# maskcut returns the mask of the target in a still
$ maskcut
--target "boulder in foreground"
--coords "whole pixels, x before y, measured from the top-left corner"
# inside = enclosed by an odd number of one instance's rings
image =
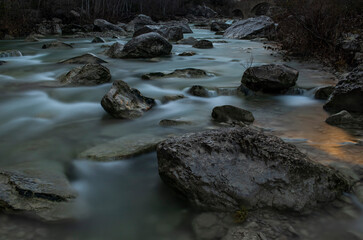
[[[107,94],[103,98],[101,102],[102,107],[111,115],[115,118],[126,119],[134,119],[142,116],[144,112],[150,110],[155,104],[155,100],[151,98],[145,97],[136,89],[133,89],[128,86],[128,84],[120,80],[114,82],[111,88]]]
[[[235,211],[242,207],[251,208],[272,208],[284,210],[302,211],[319,203],[333,200],[349,189],[349,183],[338,173],[334,170],[312,161],[304,154],[299,151],[294,145],[286,143],[278,137],[267,135],[252,129],[245,127],[243,128],[230,128],[194,133],[168,139],[158,145],[157,150],[159,175],[165,183],[182,195],[194,206],[207,210]]]

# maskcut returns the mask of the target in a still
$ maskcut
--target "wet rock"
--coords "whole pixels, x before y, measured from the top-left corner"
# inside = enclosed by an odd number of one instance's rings
[[[189,37],[189,38],[179,40],[177,43],[178,44],[190,45],[194,45],[198,40],[193,37]]]
[[[92,43],[106,43],[106,41],[101,37],[95,37],[92,41]]]
[[[193,8],[191,11],[191,12],[193,15],[202,17],[209,18],[216,17],[217,15],[217,13],[212,9],[204,5],[203,6],[199,5],[198,6]]]
[[[22,214],[28,215],[34,217],[39,218],[45,221],[55,221],[73,219],[75,216],[72,210],[72,205],[77,194],[72,188],[65,175],[60,171],[55,171],[52,169],[41,169],[41,167],[28,167],[22,166],[20,169],[19,167],[4,169],[0,169],[0,210],[7,213]]]
[[[63,42],[57,41],[52,42],[47,44],[44,44],[42,47],[42,49],[53,49],[51,48],[60,49],[66,49],[73,48],[73,46],[69,44]]]
[[[150,110],[155,104],[155,100],[151,98],[145,97],[136,89],[133,89],[128,86],[128,84],[120,80],[114,82],[111,89],[109,91],[103,98],[101,104],[105,111],[115,118],[126,119],[133,119],[143,116],[144,112]]]
[[[275,34],[275,24],[271,18],[266,16],[261,16],[254,18],[250,18],[243,20],[241,20],[233,24],[229,28],[225,30],[224,37],[228,38],[237,39],[251,39],[261,37],[265,37],[269,38]]]
[[[213,43],[211,41],[207,40],[202,40],[198,41],[195,43],[193,45],[194,48],[205,49],[213,48]]]
[[[230,28],[230,24],[229,24],[222,22],[212,22],[211,25],[211,31],[218,32],[219,32],[226,30],[229,26]]]
[[[149,16],[142,14],[140,14],[134,18],[131,22],[127,24],[126,28],[128,32],[136,31],[146,25],[152,25],[156,24]]]
[[[202,209],[208,209],[226,211],[230,212],[241,208],[241,206],[248,208],[262,208],[269,207],[284,210],[303,211],[322,202],[332,201],[350,188],[348,181],[334,170],[312,161],[304,154],[299,151],[294,145],[286,143],[279,138],[271,135],[267,135],[252,129],[246,127],[242,128],[228,128],[189,134],[178,137],[170,138],[158,145],[157,150],[159,174],[164,182],[183,196],[193,205]]]
[[[82,86],[91,86],[98,85],[110,82],[111,80],[111,75],[109,70],[105,67],[99,64],[95,63],[96,64],[87,64],[81,67],[74,68],[65,75],[60,77],[59,79],[61,83],[69,85]]]
[[[254,91],[261,91],[267,93],[283,93],[295,85],[299,75],[298,71],[288,66],[284,65],[269,64],[255,67],[251,67],[246,70],[243,75],[242,80],[242,84],[248,88]]]
[[[201,97],[209,97],[209,93],[207,89],[202,86],[198,85],[195,85],[191,87],[188,91],[188,93],[194,96]]]
[[[175,101],[178,100],[185,98],[185,96],[183,95],[169,95],[171,96],[166,96],[162,97],[161,101],[163,104],[167,103],[171,101]]]
[[[227,234],[229,228],[234,223],[232,217],[231,219],[231,214],[226,213],[212,212],[205,212],[207,213],[202,213],[197,216],[193,219],[192,224],[193,230],[198,240],[211,240],[220,239]]]
[[[105,54],[110,57],[113,58],[121,58],[123,55],[122,51],[124,46],[121,44],[117,42],[115,43],[107,50]]]
[[[192,56],[196,55],[196,53],[191,51],[187,52],[184,52],[177,55],[179,56]]]
[[[346,76],[346,78],[338,82],[333,92],[328,100],[328,102],[324,105],[324,109],[331,112],[338,112],[344,110],[351,112],[363,113],[363,68],[358,67],[353,71]]]
[[[91,148],[81,153],[79,157],[84,158],[90,159],[98,161],[109,161],[126,159],[132,157],[149,152],[154,151],[156,148],[157,144],[166,139],[158,136],[143,134],[138,134],[140,135],[135,135],[124,137],[119,138]]]
[[[183,39],[183,35],[182,28],[180,27],[173,26],[153,25],[147,25],[135,31],[133,37],[136,37],[146,33],[153,32],[155,32],[159,34],[170,41],[177,41]]]
[[[149,80],[157,78],[201,78],[210,76],[207,72],[201,69],[189,68],[185,68],[187,69],[177,69],[174,71],[170,73],[164,74],[166,73],[159,72],[151,73],[142,75],[142,79],[147,80]]]
[[[264,234],[260,232],[256,232],[249,230],[248,230],[241,226],[236,226],[230,229],[229,228],[227,235],[222,238],[222,240],[263,240],[267,239],[264,235]]]
[[[60,63],[65,64],[94,64],[98,63],[99,64],[103,63],[107,63],[107,62],[99,58],[93,54],[92,53],[88,53],[80,56],[74,57],[66,60],[60,61]]]
[[[314,95],[316,99],[325,100],[327,100],[330,96],[334,90],[334,86],[324,86],[326,87],[322,87],[318,89],[315,93],[315,95]]]
[[[21,52],[17,50],[8,50],[4,51],[0,51],[0,58],[11,57],[19,57],[23,56]]]
[[[164,127],[171,126],[190,125],[192,124],[192,123],[188,121],[174,120],[164,119],[159,122],[159,125]]]
[[[160,35],[156,33],[152,32],[153,33],[147,33],[134,38],[127,43],[124,47],[122,51],[122,58],[149,58],[161,56],[170,55],[172,49],[172,45],[164,38]]]
[[[122,33],[124,35],[126,35],[126,33],[124,29],[103,19],[95,19],[94,21],[94,25],[102,31],[108,31],[110,30]]]
[[[350,128],[363,129],[363,116],[353,117],[348,111],[344,110],[332,115],[326,119],[326,123],[331,124],[329,125],[339,126],[345,128]]]
[[[215,121],[222,122],[236,122],[251,123],[255,121],[253,114],[249,111],[236,107],[229,105],[225,105],[223,106],[215,107],[212,112],[212,116]]]
[[[181,28],[183,33],[193,33],[193,32],[188,23],[189,22],[181,21],[171,21],[163,23],[163,25],[178,27],[180,27]]]

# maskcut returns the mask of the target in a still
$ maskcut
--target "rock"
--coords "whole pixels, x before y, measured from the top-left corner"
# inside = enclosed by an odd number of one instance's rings
[[[194,96],[201,97],[209,97],[209,93],[207,89],[206,90],[203,86],[197,85],[195,85],[191,87],[188,91],[188,93]]]
[[[42,49],[59,48],[63,49],[66,48],[73,48],[73,46],[69,44],[58,41],[54,41],[56,42],[47,43],[49,44],[44,44],[42,47]]]
[[[192,56],[196,55],[196,53],[191,51],[187,52],[184,52],[177,55],[179,56]]]
[[[194,48],[206,49],[213,48],[213,43],[211,41],[207,40],[200,40],[195,43],[193,45]]]
[[[61,83],[69,85],[82,86],[91,86],[98,85],[110,82],[111,80],[111,75],[109,70],[105,67],[97,63],[93,64],[87,64],[81,67],[74,68],[65,75],[61,76],[59,79]]]
[[[215,107],[212,112],[212,116],[215,121],[222,122],[236,122],[251,123],[255,121],[253,114],[249,111],[236,107],[229,105],[225,105],[223,106]]]
[[[173,95],[169,96],[166,96],[162,97],[161,102],[164,104],[169,103],[167,102],[179,100],[185,98],[185,96],[183,95]]]
[[[124,29],[103,19],[95,19],[94,21],[94,25],[100,29],[102,31],[108,31],[110,30],[122,33],[122,34],[126,35],[126,33]]]
[[[207,72],[203,70],[199,69],[191,68],[187,68],[185,69],[176,69],[176,70],[172,72],[167,74],[160,72],[151,73],[142,75],[142,79],[145,80],[149,80],[157,78],[200,78],[207,77],[209,76]]]
[[[21,52],[18,50],[8,50],[4,51],[0,51],[0,58],[11,57],[19,57],[23,56]]]
[[[339,81],[330,97],[324,107],[325,110],[336,113],[337,112],[344,110],[351,112],[363,113],[363,68],[358,67],[348,74],[345,79]]]
[[[224,31],[225,30],[231,26],[232,25],[222,22],[212,22],[211,27],[211,31],[218,32]]]
[[[172,49],[172,45],[163,37],[156,33],[152,32],[153,33],[147,33],[134,38],[129,41],[124,47],[122,51],[122,58],[149,58],[168,55],[170,54]]]
[[[133,32],[131,31],[136,31],[146,25],[152,25],[156,24],[150,17],[142,14],[140,14],[137,16],[126,26],[127,30],[128,31]]]
[[[107,63],[107,62],[99,58],[93,54],[92,53],[88,53],[80,56],[74,57],[66,60],[60,61],[60,63],[65,64],[94,64],[98,63],[99,64],[103,63]]]
[[[266,37],[268,38],[274,35],[275,33],[275,24],[271,18],[266,16],[261,16],[254,18],[250,18],[243,20],[241,20],[233,24],[227,29],[226,30],[224,34],[224,37],[228,38],[237,39],[250,39],[262,37]]]
[[[319,203],[331,201],[350,188],[349,182],[333,169],[311,161],[306,155],[302,153],[293,145],[289,144],[274,136],[264,134],[256,130],[245,127],[243,128],[226,128],[188,134],[178,137],[170,138],[158,145],[157,151],[159,175],[164,182],[184,197],[194,206],[202,209],[232,212],[241,208],[273,208],[281,210],[291,210],[301,212],[311,207],[315,207]]]
[[[227,234],[229,227],[234,223],[232,218],[231,218],[230,214],[226,213],[214,212],[206,212],[200,214],[193,219],[192,224],[193,231],[198,239],[203,240],[211,240],[220,239]]]
[[[121,58],[123,55],[122,51],[124,46],[121,44],[117,42],[115,43],[107,50],[105,54],[110,57],[113,58]]]
[[[95,37],[92,41],[92,43],[106,43],[106,41],[101,37]]]
[[[188,23],[183,21],[171,21],[163,23],[163,25],[178,27],[180,27],[181,28],[183,33],[193,33],[193,32]]]
[[[209,18],[216,17],[217,15],[217,13],[215,11],[208,7],[204,5],[203,6],[199,5],[198,6],[193,8],[191,11],[192,14],[196,16],[200,16],[202,17]]]
[[[167,39],[171,41],[177,41],[183,39],[183,32],[181,27],[172,26],[156,25],[147,25],[143,27],[134,32],[134,33],[133,37],[136,37],[146,33],[153,32],[159,33],[162,36]]]
[[[23,165],[22,168],[17,167],[8,169],[0,169],[0,210],[6,213],[23,214],[35,217],[45,221],[50,221],[69,220],[75,217],[72,205],[77,195],[75,191],[73,190],[64,173],[56,171],[52,169],[39,169],[42,167],[26,168]]]
[[[198,40],[193,37],[190,37],[186,39],[182,39],[177,42],[177,44],[192,45],[194,45]]]
[[[344,34],[342,38],[341,37],[340,42],[338,45],[340,48],[346,51],[351,52],[357,52],[361,51],[360,36],[359,34],[347,33],[348,34]]]
[[[24,41],[29,42],[39,42],[40,40],[36,37],[34,35],[30,35],[24,39],[26,40]]]
[[[315,93],[315,95],[314,95],[316,99],[325,100],[327,100],[334,90],[334,86],[324,86],[326,87],[322,87],[318,89]]]
[[[298,71],[288,66],[284,65],[269,64],[255,67],[251,67],[246,70],[243,75],[242,80],[242,84],[248,88],[254,91],[261,91],[267,93],[283,93],[287,91],[291,87],[295,85],[299,75]]]
[[[124,137],[119,138],[91,148],[85,151],[80,154],[79,158],[85,158],[94,160],[99,161],[107,161],[120,160],[130,158],[142,154],[153,151],[156,149],[157,144],[166,139],[158,136],[143,134],[138,134],[140,135],[135,135]]]
[[[263,240],[267,239],[263,234],[263,233],[251,231],[252,230],[248,230],[241,226],[236,226],[229,229],[227,234],[221,239],[224,240]]]
[[[75,34],[80,32],[84,32],[91,31],[93,30],[93,26],[92,24],[92,29],[86,29],[88,28],[86,24],[86,26],[82,26],[78,24],[66,24],[68,25],[64,25],[62,29],[63,35],[70,35]]]
[[[192,123],[188,121],[174,120],[164,119],[159,122],[159,125],[164,127],[171,126],[190,125],[192,124]]]
[[[363,116],[353,117],[348,111],[344,110],[332,115],[326,119],[326,123],[330,124],[331,125],[347,128],[363,129]]]
[[[43,35],[62,35],[62,30],[59,24],[60,24],[59,19],[54,19],[51,21],[44,21],[41,23],[36,25],[37,31],[39,33]]]
[[[144,112],[150,110],[155,104],[155,100],[150,98],[144,97],[137,89],[133,89],[128,86],[128,84],[120,80],[114,82],[109,92],[102,98],[101,104],[105,111],[115,118],[128,119],[133,119],[143,116]]]

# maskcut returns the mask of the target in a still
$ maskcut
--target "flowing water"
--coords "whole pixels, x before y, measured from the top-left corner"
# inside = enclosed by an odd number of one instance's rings
[[[168,239],[173,238],[188,239],[189,226],[183,224],[189,217],[190,211],[184,202],[180,202],[162,183],[158,175],[156,154],[152,153],[126,160],[107,163],[98,163],[76,158],[78,154],[88,148],[120,137],[143,133],[158,135],[176,134],[215,127],[210,116],[213,107],[228,104],[252,111],[256,119],[255,125],[275,133],[288,141],[306,144],[320,150],[335,159],[356,164],[363,164],[362,147],[356,144],[363,137],[326,124],[325,120],[328,115],[322,107],[325,102],[313,99],[313,92],[316,87],[336,84],[333,75],[321,70],[320,66],[292,61],[287,64],[301,71],[297,85],[307,90],[303,95],[289,95],[275,96],[265,95],[250,97],[218,94],[217,88],[236,89],[240,84],[241,76],[253,55],[253,65],[284,62],[263,47],[263,42],[226,39],[227,43],[214,43],[214,49],[195,49],[188,45],[173,45],[173,56],[153,59],[127,60],[111,59],[102,54],[104,44],[93,44],[90,39],[63,39],[62,41],[74,44],[74,48],[65,50],[41,49],[42,44],[55,39],[45,39],[40,42],[31,43],[20,40],[12,41],[1,41],[0,50],[13,49],[21,50],[24,57],[4,58],[7,63],[0,67],[0,167],[27,164],[35,164],[50,168],[72,162],[74,166],[73,186],[79,193],[79,199],[82,207],[78,210],[87,216],[78,222],[57,228],[61,232],[69,232],[78,239]],[[59,60],[67,59],[88,52],[94,53],[109,63],[104,65],[110,69],[113,80],[122,79],[132,87],[140,90],[142,94],[157,99],[157,106],[140,118],[130,121],[112,119],[105,113],[100,104],[100,100],[112,84],[88,87],[52,87],[49,83],[76,66],[59,64]],[[211,73],[211,77],[196,79],[173,78],[144,81],[140,76],[148,72],[168,71],[188,67],[199,68]],[[211,98],[199,98],[188,95],[187,88],[197,84],[210,89]],[[194,122],[191,127],[162,127],[157,124],[163,119],[179,119]],[[194,29],[194,33],[184,35],[215,41],[222,39],[208,30]],[[187,98],[161,105],[160,100],[164,95],[185,94]],[[197,55],[190,57],[176,56],[183,51],[195,51]],[[108,39],[110,46],[116,39]],[[124,44],[128,39],[116,40]],[[329,161],[328,157],[320,161]]]

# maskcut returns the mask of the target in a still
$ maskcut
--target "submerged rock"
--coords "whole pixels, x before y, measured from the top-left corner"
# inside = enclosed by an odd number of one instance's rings
[[[363,113],[363,69],[358,67],[353,71],[343,80],[339,81],[330,97],[324,107],[325,110],[333,112],[338,112],[344,110],[346,110],[350,112]]]
[[[167,127],[168,126],[174,126],[187,125],[191,125],[192,123],[188,121],[174,120],[164,119],[160,121],[159,124],[161,126]]]
[[[134,38],[129,41],[124,47],[122,51],[122,58],[149,58],[161,56],[170,55],[172,48],[172,46],[167,40],[157,33],[151,32],[153,33],[147,33]]]
[[[219,106],[214,108],[212,112],[212,116],[215,121],[222,122],[237,122],[250,123],[254,122],[255,118],[251,112],[240,108],[229,105],[225,105],[223,106]]]
[[[107,63],[107,62],[99,58],[93,54],[92,53],[88,53],[80,56],[74,57],[66,60],[60,61],[60,63],[65,64],[94,64],[98,63],[99,64],[103,63]]]
[[[72,210],[72,205],[77,195],[75,191],[74,191],[63,172],[55,172],[51,169],[27,168],[16,168],[14,169],[0,169],[0,210],[6,213],[23,214],[38,218],[45,221],[56,221],[73,219],[75,216]]]
[[[327,100],[330,96],[334,90],[334,86],[324,86],[326,87],[322,87],[318,89],[315,93],[314,97],[317,99],[323,100]]]
[[[207,77],[209,76],[207,72],[203,70],[199,69],[191,68],[188,68],[184,69],[178,69],[172,72],[167,74],[160,72],[151,73],[142,75],[142,79],[147,80],[149,80],[157,78],[200,78]]]
[[[136,89],[133,89],[128,86],[128,84],[120,80],[114,82],[111,89],[109,91],[103,98],[101,104],[105,111],[115,118],[126,119],[133,119],[143,116],[144,112],[150,110],[155,104],[155,100],[151,98],[145,97]]]
[[[211,41],[207,40],[202,40],[198,41],[195,43],[193,45],[194,48],[205,49],[213,48],[213,43]]]
[[[261,91],[267,93],[283,93],[295,85],[299,75],[299,72],[293,68],[285,65],[267,64],[269,65],[264,65],[255,67],[251,67],[246,70],[243,75],[242,80],[242,84],[248,88],[254,91]]]
[[[180,56],[192,56],[196,55],[196,53],[191,51],[187,52],[183,52],[177,55]]]
[[[162,97],[161,101],[163,104],[167,103],[171,101],[174,101],[179,100],[185,98],[185,96],[181,94],[179,95],[174,95],[166,96]]]
[[[126,35],[126,33],[124,29],[103,19],[95,19],[94,21],[94,25],[100,29],[102,31],[106,31],[110,30],[119,32],[125,35]]]
[[[93,64],[87,64],[81,67],[74,68],[65,75],[60,77],[60,82],[64,84],[70,85],[83,86],[91,86],[98,85],[110,82],[111,80],[111,75],[109,69],[97,63]]]
[[[312,161],[304,154],[299,151],[294,145],[286,143],[277,137],[244,127],[245,128],[229,128],[188,134],[178,137],[170,138],[158,145],[157,150],[159,174],[164,182],[183,196],[193,205],[202,209],[222,210],[232,212],[242,207],[251,208],[273,208],[283,210],[303,211],[309,207],[313,207],[322,202],[332,201],[350,188],[348,181],[334,170]]]
[[[126,159],[132,157],[149,152],[154,151],[156,148],[157,144],[166,139],[158,136],[143,134],[138,134],[140,135],[135,135],[124,137],[119,138],[91,148],[81,153],[79,157],[84,158],[90,159],[98,161],[109,161]]]
[[[271,18],[267,16],[261,16],[254,18],[250,18],[243,20],[241,20],[233,24],[228,28],[226,30],[224,34],[224,37],[228,38],[237,39],[250,39],[264,37],[270,37],[274,35],[275,33],[275,24]]]
[[[56,41],[54,42],[53,42],[46,44],[45,43],[42,47],[42,49],[58,48],[62,49],[66,48],[70,49],[68,48],[73,48],[73,46],[69,44],[57,41]]]
[[[194,45],[198,40],[196,38],[192,37],[187,37],[189,38],[179,40],[177,43],[177,44],[190,45]]]
[[[92,41],[92,43],[106,43],[106,41],[101,37],[95,37]]]
[[[8,50],[4,51],[0,51],[0,58],[11,57],[19,57],[23,56],[21,52],[18,50]]]
[[[201,97],[209,97],[209,93],[207,89],[202,86],[198,85],[195,85],[191,87],[188,91],[188,93],[194,96]]]

